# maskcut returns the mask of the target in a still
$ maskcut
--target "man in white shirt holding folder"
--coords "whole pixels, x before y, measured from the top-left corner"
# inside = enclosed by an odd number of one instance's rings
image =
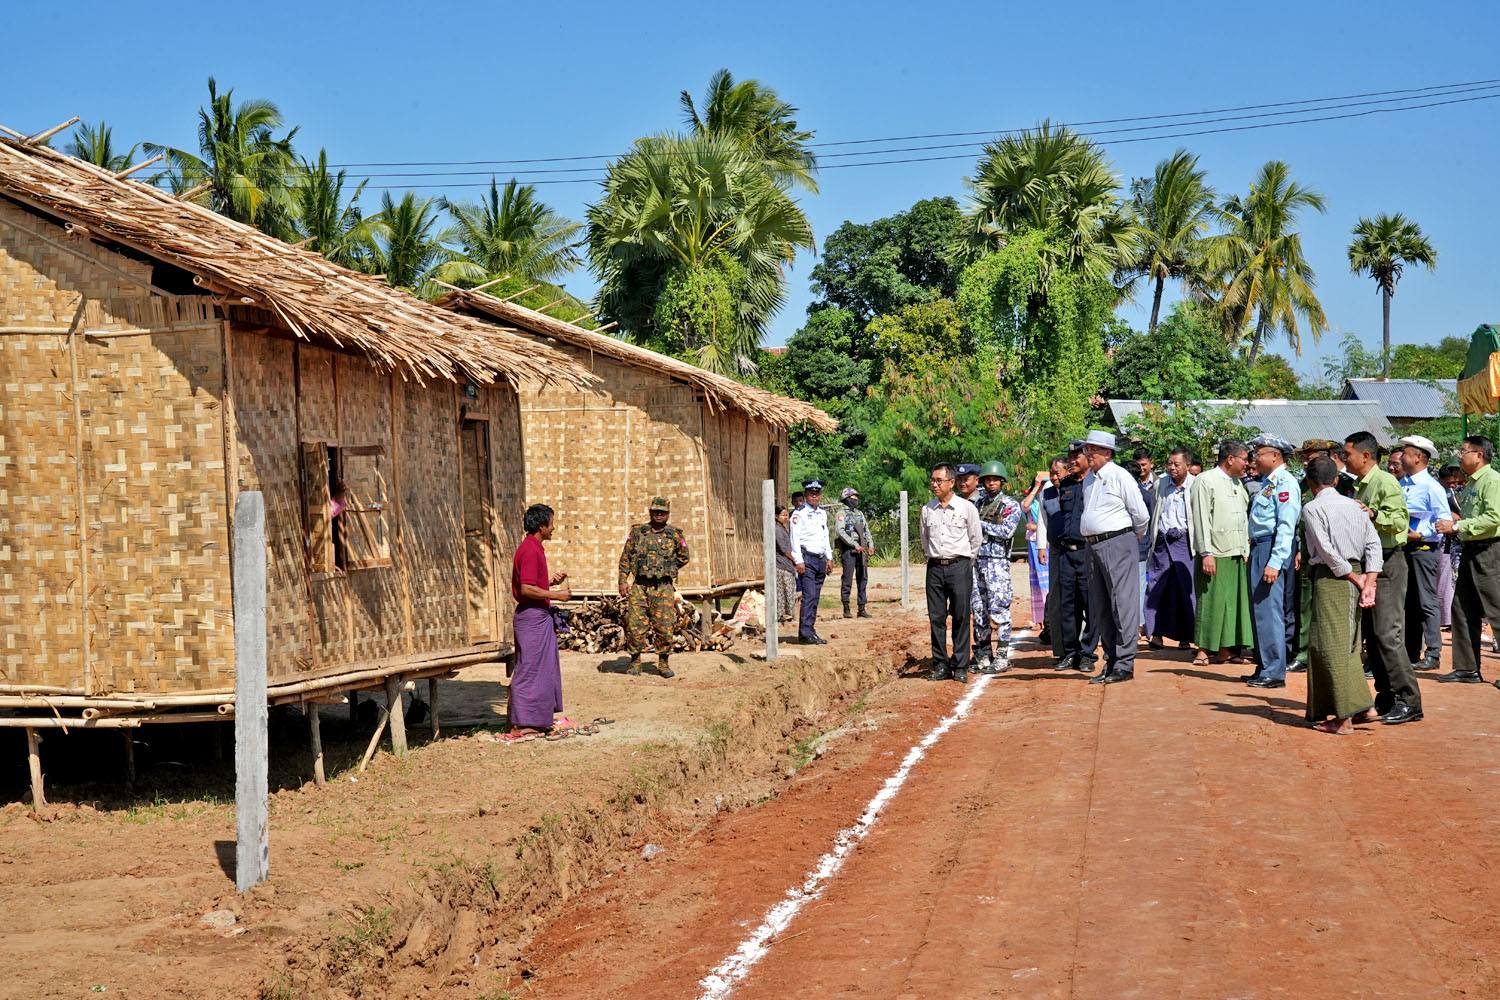
[[[1089,683],[1110,684],[1132,680],[1139,630],[1140,582],[1138,564],[1138,541],[1149,525],[1149,516],[1137,481],[1114,461],[1116,445],[1113,433],[1097,430],[1088,432],[1084,448],[1091,469],[1083,483],[1084,508],[1080,527],[1089,551],[1089,614],[1099,616],[1098,637],[1104,653],[1104,668]]]

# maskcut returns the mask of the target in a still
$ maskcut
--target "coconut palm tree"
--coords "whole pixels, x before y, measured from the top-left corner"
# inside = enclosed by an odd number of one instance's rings
[[[712,135],[730,139],[764,162],[775,179],[817,191],[814,175],[817,168],[816,156],[806,146],[815,133],[800,128],[795,118],[798,109],[782,100],[773,89],[753,79],[736,82],[727,69],[721,69],[712,76],[705,92],[701,111],[688,90],[679,94],[686,127],[696,135]]]
[[[1418,224],[1399,213],[1393,215],[1381,214],[1374,218],[1362,217],[1352,231],[1353,238],[1348,247],[1348,258],[1351,270],[1356,275],[1364,274],[1374,278],[1382,297],[1383,341],[1382,364],[1384,374],[1389,375],[1391,361],[1390,306],[1397,285],[1407,264],[1419,264],[1431,271],[1436,268],[1437,252]]]
[[[387,191],[382,197],[382,210],[367,221],[371,236],[368,267],[375,273],[382,274],[391,286],[405,288],[427,298],[437,290],[431,282],[435,269],[449,257],[443,243],[448,233],[435,230],[440,220],[436,198],[420,198],[408,191],[396,202]]]
[[[363,218],[358,203],[366,182],[360,181],[346,202],[343,194],[347,171],[330,172],[326,150],[321,148],[316,162],[303,160],[292,182],[292,200],[295,211],[294,228],[299,241],[339,265],[359,270],[369,263],[370,247],[374,234],[369,220]]]
[[[1148,333],[1155,333],[1158,323],[1165,282],[1169,279],[1183,282],[1190,290],[1199,285],[1206,272],[1206,236],[1213,220],[1214,192],[1205,182],[1206,172],[1197,167],[1198,157],[1180,149],[1158,164],[1152,177],[1133,181],[1131,207],[1140,235],[1140,253],[1132,270],[1153,283],[1153,294]]]
[[[501,192],[493,178],[488,195],[479,205],[460,205],[441,198],[440,204],[453,216],[452,239],[459,247],[450,260],[439,267],[436,276],[445,282],[477,284],[505,275],[548,283],[575,269],[581,261],[576,249],[582,225],[560,215],[539,199],[534,185],[519,185],[513,178]]]
[[[1305,257],[1296,223],[1302,210],[1326,211],[1323,195],[1291,179],[1290,168],[1283,160],[1264,164],[1246,195],[1230,197],[1215,213],[1224,231],[1209,240],[1209,262],[1220,316],[1226,332],[1241,330],[1253,317],[1247,359],[1252,365],[1258,358],[1268,335],[1278,328],[1298,355],[1302,347],[1300,319],[1305,321],[1314,340],[1327,326],[1326,315],[1315,293],[1315,273]]]
[[[723,372],[742,373],[753,368],[766,323],[784,302],[785,267],[800,249],[815,249],[811,225],[786,191],[786,181],[774,179],[759,160],[735,142],[717,135],[663,135],[639,139],[630,153],[609,166],[602,199],[588,210],[588,248],[592,266],[601,279],[598,307],[633,337],[681,349],[700,363]]]
[[[112,129],[103,121],[93,126],[81,122],[75,130],[67,149],[67,154],[113,172],[120,172],[128,167],[139,145],[133,145],[125,153],[116,153],[112,143]]]
[[[1137,227],[1120,204],[1118,180],[1097,145],[1066,128],[1043,122],[1040,126],[986,145],[973,178],[968,181],[972,197],[966,214],[966,233],[954,250],[956,260],[965,264],[1002,245],[1014,234],[1030,230],[1051,231],[1061,236],[1062,254],[1043,263],[1046,273],[1057,267],[1092,278],[1111,280],[1132,267],[1140,251]],[[1045,296],[1047,273],[1042,275],[1038,292]]]
[[[279,138],[274,133],[284,125],[277,105],[265,100],[247,100],[235,106],[232,89],[219,93],[214,78],[208,80],[209,104],[199,109],[198,153],[147,143],[147,152],[164,152],[167,156],[170,176],[199,177],[209,185],[205,203],[215,211],[284,239],[295,239],[293,198],[289,181],[298,166],[291,143],[297,131],[295,127]]]

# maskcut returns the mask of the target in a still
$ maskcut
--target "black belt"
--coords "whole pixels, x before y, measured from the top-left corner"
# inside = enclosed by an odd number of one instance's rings
[[[1489,538],[1491,539],[1473,540],[1460,540],[1461,548],[1462,551],[1475,550],[1486,548],[1496,543],[1500,538]]]
[[[1382,555],[1383,559],[1388,559],[1399,551],[1404,551],[1403,546],[1392,546],[1388,548],[1382,547]]]
[[[928,558],[928,562],[935,565],[944,566],[952,565],[961,561],[970,561],[970,557],[959,556],[957,557]]]
[[[1072,552],[1079,551],[1086,547],[1086,543],[1081,540],[1058,539],[1057,546],[1065,551]]]
[[[1264,541],[1274,541],[1275,533],[1252,537],[1249,538],[1249,542],[1254,543]]]
[[[1408,553],[1434,551],[1439,543],[1422,541],[1414,542],[1407,542],[1403,549]]]
[[[1098,544],[1102,542],[1125,534],[1134,530],[1130,528],[1123,528],[1103,533],[1084,536],[1085,542],[1091,545]]]

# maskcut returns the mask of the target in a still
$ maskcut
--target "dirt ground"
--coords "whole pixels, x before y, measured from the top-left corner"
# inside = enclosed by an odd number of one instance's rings
[[[1367,726],[1347,739],[1314,733],[1302,723],[1304,677],[1293,674],[1286,690],[1256,691],[1239,684],[1240,667],[1193,668],[1190,651],[1141,652],[1135,683],[1101,688],[1050,668],[1050,655],[1024,647],[1014,672],[989,682],[970,714],[935,745],[822,896],[806,906],[734,993],[735,997],[1005,997],[1052,998],[1500,997],[1500,785],[1500,695],[1490,686],[1440,685],[1423,675],[1425,721],[1400,727]],[[867,698],[851,739],[839,739],[773,803],[727,815],[570,903],[542,934],[528,956],[530,977],[516,997],[693,997],[700,979],[733,951],[855,820],[902,757],[960,697],[957,685],[895,680]]]
[[[875,622],[830,619],[822,630],[833,644],[771,666],[750,656],[761,644],[747,640],[730,652],[675,655],[676,680],[600,672],[624,658],[564,654],[566,711],[577,721],[613,717],[599,736],[507,747],[492,740],[504,713],[503,667],[470,668],[443,685],[444,735],[433,743],[424,724],[408,727],[414,749],[401,760],[383,750],[362,776],[353,772],[371,731],[338,706],[321,709],[331,780],[322,790],[311,784],[305,721],[294,711],[273,717],[270,881],[242,897],[233,890],[233,768],[212,727],[148,727],[135,734],[138,776],[133,792],[122,785],[122,738],[111,732],[48,735],[42,749],[51,805],[38,817],[25,801],[24,751],[8,747],[0,835],[0,997],[292,997],[307,991],[281,969],[321,974],[330,996],[500,996],[529,920],[556,900],[534,901],[544,887],[584,885],[624,837],[624,850],[639,851],[641,830],[691,828],[719,811],[771,796],[787,767],[786,746],[851,693],[840,687],[876,682],[881,670],[818,673],[817,664],[872,663],[871,650],[891,631],[904,635],[892,587],[874,591]],[[750,761],[735,759],[739,736],[755,727],[742,713],[785,702],[795,707],[763,737],[773,749]],[[207,928],[203,916],[220,908],[235,915],[233,927]],[[525,913],[488,913],[518,898]],[[620,820],[622,802],[648,817]],[[561,842],[594,839],[593,852]],[[823,606],[837,605],[836,577]]]

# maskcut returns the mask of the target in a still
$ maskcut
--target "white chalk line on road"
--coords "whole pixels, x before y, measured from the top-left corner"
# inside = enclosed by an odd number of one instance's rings
[[[724,1000],[768,952],[773,940],[786,929],[804,906],[819,897],[856,846],[869,834],[885,806],[894,798],[916,765],[946,732],[965,717],[993,676],[981,675],[946,716],[909,751],[896,771],[888,777],[855,824],[840,831],[834,839],[834,844],[800,885],[789,890],[784,898],[769,910],[762,922],[738,948],[699,982],[699,1000]]]

